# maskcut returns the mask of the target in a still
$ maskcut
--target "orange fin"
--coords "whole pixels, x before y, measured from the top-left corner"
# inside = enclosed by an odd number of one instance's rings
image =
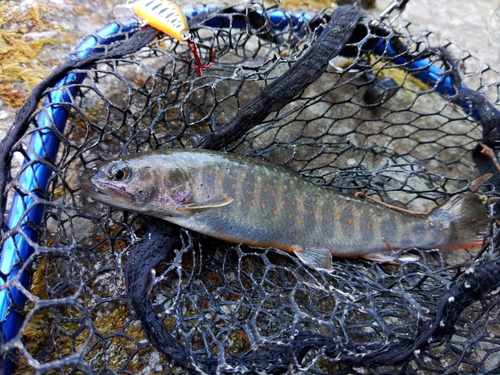
[[[477,190],[480,186],[492,177],[492,175],[490,172],[479,177],[472,181],[470,185],[470,189],[473,191]]]
[[[333,271],[332,259],[332,255],[330,250],[321,248],[304,248],[299,246],[295,246],[294,253],[303,263],[315,269],[320,269],[328,271]]]
[[[448,225],[452,233],[449,242],[443,246],[438,246],[442,250],[448,250],[475,247],[481,246],[484,232],[489,220],[485,203],[478,194],[468,192],[466,193],[454,196],[443,205],[432,211],[430,215],[430,219],[441,222],[446,229]]]

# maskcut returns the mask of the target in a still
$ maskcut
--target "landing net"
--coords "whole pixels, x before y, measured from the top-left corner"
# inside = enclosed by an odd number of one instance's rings
[[[500,372],[499,235],[495,220],[496,206],[490,205],[491,220],[481,251],[405,250],[420,256],[420,262],[393,264],[334,258],[334,273],[313,270],[283,251],[230,244],[94,202],[81,194],[78,175],[102,161],[121,155],[175,147],[196,147],[203,138],[229,122],[245,104],[291,67],[318,37],[318,27],[327,22],[332,10],[312,15],[296,14],[255,2],[222,10],[191,10],[192,32],[205,61],[213,48],[216,63],[199,78],[190,67],[192,56],[186,45],[151,30],[113,24],[81,47],[80,56],[100,54],[99,60],[68,69],[66,79],[50,86],[44,105],[29,113],[28,129],[7,135],[12,144],[4,172],[3,208],[11,218],[2,225],[2,263],[0,287],[1,356],[5,370],[22,374],[133,374],[198,372],[213,373],[293,373],[300,371],[312,374],[419,373],[496,373]],[[423,212],[468,189],[471,181],[486,172],[494,174],[481,191],[491,199],[497,197],[498,172],[477,141],[495,150],[497,114],[486,119],[480,105],[499,107],[500,74],[450,41],[402,20],[396,28],[367,14],[360,22],[356,34],[323,75],[294,100],[226,147],[227,151],[267,160],[291,169],[304,178],[351,195],[359,191],[386,202],[400,201],[410,210]],[[130,42],[138,32],[145,32],[153,40],[141,48],[121,54],[116,49]],[[156,256],[144,260],[133,251],[146,247]],[[459,95],[462,87],[471,90],[472,96]]]

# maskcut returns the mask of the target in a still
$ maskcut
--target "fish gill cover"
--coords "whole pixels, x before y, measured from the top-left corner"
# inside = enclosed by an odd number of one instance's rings
[[[499,372],[500,364],[499,234],[495,219],[499,172],[483,150],[496,149],[500,74],[453,43],[402,21],[397,29],[368,15],[344,29],[329,25],[331,9],[312,16],[291,14],[278,6],[267,8],[255,1],[239,7],[191,12],[191,30],[205,59],[215,50],[215,64],[200,77],[191,70],[189,47],[148,28],[110,26],[105,37],[95,37],[44,81],[49,95],[42,107],[36,107],[44,87],[33,93],[1,147],[3,210],[10,217],[2,225],[1,314],[0,352],[3,371],[19,373],[128,374],[153,373],[287,373],[304,372],[314,374]],[[483,249],[446,252],[414,248],[402,250],[421,257],[419,262],[395,264],[334,258],[334,272],[317,271],[302,264],[296,257],[281,251],[229,244],[140,215],[119,211],[86,198],[80,190],[79,175],[85,170],[113,157],[168,148],[196,147],[201,145],[281,164],[306,179],[347,194],[363,193],[386,202],[402,201],[409,210],[424,212],[469,189],[471,181],[487,172],[494,176],[479,189],[489,201],[491,224],[485,227]],[[274,91],[273,107],[238,136],[229,135],[226,124],[242,125],[246,105],[259,102],[303,56],[312,56],[320,30],[336,32],[340,43],[335,60],[310,81],[300,81],[297,93],[285,100],[286,92]]]

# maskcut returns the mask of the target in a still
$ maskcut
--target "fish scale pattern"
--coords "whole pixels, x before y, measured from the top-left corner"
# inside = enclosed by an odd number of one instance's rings
[[[35,109],[27,130],[16,139],[5,175],[4,206],[8,214],[17,196],[32,198],[22,207],[26,220],[23,225],[2,226],[2,244],[12,243],[30,231],[37,239],[28,241],[32,254],[1,273],[0,294],[8,303],[3,313],[0,355],[4,366],[10,366],[19,374],[274,373],[342,374],[387,373],[496,373],[500,371],[500,318],[499,275],[500,241],[496,219],[499,173],[477,142],[486,139],[487,125],[468,100],[441,87],[443,81],[458,89],[462,84],[498,109],[500,73],[451,42],[408,22],[399,22],[396,29],[368,14],[358,24],[364,38],[354,36],[326,72],[292,101],[225,147],[227,151],[280,164],[315,183],[350,194],[361,192],[389,203],[402,202],[410,210],[423,212],[468,189],[472,180],[489,171],[493,177],[479,189],[489,200],[491,218],[482,249],[444,252],[414,248],[402,250],[420,256],[420,262],[393,264],[334,258],[334,272],[315,271],[283,251],[229,244],[143,216],[112,209],[89,199],[80,192],[79,175],[99,162],[121,155],[174,147],[196,147],[204,137],[228,123],[243,106],[287,70],[315,40],[317,27],[328,20],[329,11],[286,23],[294,13],[255,2],[205,15],[191,30],[203,55],[215,49],[215,64],[198,78],[189,67],[190,52],[187,46],[161,35],[139,51],[119,57],[105,58],[73,72],[84,76],[83,82],[49,89],[70,94],[72,100]],[[52,161],[33,148],[29,139],[52,132],[61,145]],[[52,122],[40,127],[38,120],[48,109],[64,108],[69,116],[63,131]],[[46,187],[35,179],[29,189],[20,181],[40,164],[51,171]],[[19,333],[12,338],[5,334],[10,313],[20,316]],[[122,31],[123,39],[115,43],[127,43],[134,31]],[[14,303],[14,293],[24,294],[24,304]],[[40,223],[28,215],[42,208]],[[147,260],[137,251],[146,247],[151,251]],[[284,14],[280,22],[271,16],[277,12]]]

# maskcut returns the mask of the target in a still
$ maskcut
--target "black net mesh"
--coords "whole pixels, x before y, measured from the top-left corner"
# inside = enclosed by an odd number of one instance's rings
[[[187,46],[162,35],[135,53],[105,58],[110,48],[102,45],[104,56],[95,63],[72,71],[85,77],[83,83],[49,89],[70,95],[67,103],[53,102],[31,114],[29,126],[10,150],[11,163],[5,174],[4,202],[7,214],[15,194],[32,199],[24,208],[25,224],[1,228],[4,246],[22,236],[34,252],[2,272],[1,294],[10,302],[4,314],[21,316],[19,334],[1,339],[3,362],[15,365],[17,373],[118,373],[122,374],[202,372],[325,373],[496,373],[500,372],[499,259],[495,205],[490,206],[492,222],[485,230],[484,249],[447,251],[408,249],[422,258],[416,263],[389,264],[334,258],[334,273],[313,270],[283,251],[229,244],[145,217],[109,208],[82,195],[78,175],[99,161],[126,154],[171,147],[196,147],[203,137],[227,124],[249,100],[289,69],[316,37],[315,28],[329,19],[330,10],[298,22],[271,23],[267,15],[284,10],[255,3],[217,13],[217,28],[212,14],[192,28],[204,60],[212,47],[216,53],[216,64],[199,77],[188,67],[191,56]],[[358,34],[321,77],[290,103],[225,148],[229,151],[287,166],[305,178],[350,194],[362,192],[387,202],[400,201],[413,211],[425,211],[468,189],[471,181],[486,171],[493,171],[492,183],[482,188],[494,200],[497,172],[477,141],[495,148],[477,102],[499,104],[499,73],[449,41],[402,21],[396,30],[367,16],[360,21]],[[40,154],[28,141],[50,132],[61,143],[54,160]],[[59,107],[69,114],[63,132],[53,123],[40,127],[36,116]],[[46,189],[36,180],[28,190],[19,180],[40,164],[52,172]],[[471,90],[467,95],[437,92],[445,76]],[[374,46],[381,40],[401,51],[377,53]],[[442,74],[436,83],[418,76],[434,69]],[[13,303],[13,289],[27,298],[24,306]],[[41,225],[28,215],[42,209]],[[129,32],[120,32],[122,43],[127,43]]]

